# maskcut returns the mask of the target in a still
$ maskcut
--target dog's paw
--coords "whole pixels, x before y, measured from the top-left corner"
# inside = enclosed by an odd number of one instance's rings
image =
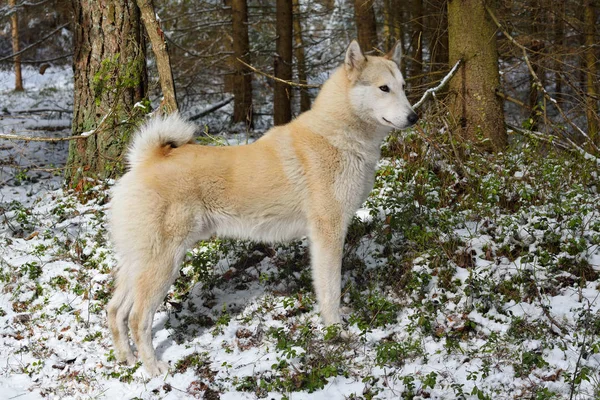
[[[128,352],[121,353],[116,355],[117,361],[117,362],[121,364],[125,364],[130,366],[135,364],[137,361],[137,357],[133,354],[134,353],[130,351]]]
[[[155,361],[157,362],[150,364],[152,365],[145,365],[145,367],[148,373],[151,377],[164,376],[169,370],[169,364],[165,362],[159,361]]]

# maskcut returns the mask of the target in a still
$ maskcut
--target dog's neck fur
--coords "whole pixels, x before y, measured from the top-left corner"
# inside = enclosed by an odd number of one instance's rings
[[[348,96],[352,84],[343,67],[339,67],[324,84],[311,109],[298,117],[297,121],[314,132],[324,137],[333,145],[343,151],[349,151],[363,154],[367,153],[373,157],[379,158],[381,144],[386,135],[390,132],[391,128],[383,126],[374,121],[367,121],[355,113]]]

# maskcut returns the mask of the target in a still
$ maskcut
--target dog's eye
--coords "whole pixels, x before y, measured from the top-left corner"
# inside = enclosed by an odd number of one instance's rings
[[[386,85],[382,85],[384,86],[380,86],[379,89],[384,92],[388,93],[390,90],[388,86]]]

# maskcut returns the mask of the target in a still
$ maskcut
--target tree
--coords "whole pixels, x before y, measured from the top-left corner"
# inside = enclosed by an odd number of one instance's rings
[[[541,67],[542,57],[542,52],[544,48],[544,42],[538,38],[542,29],[541,24],[542,12],[540,0],[529,0],[530,25],[532,40],[530,46],[531,54],[530,59],[533,71],[538,78],[544,83],[544,78],[543,71]],[[529,77],[530,87],[529,98],[530,118],[529,129],[534,130],[538,130],[539,121],[542,114],[538,103],[541,101],[540,90],[532,74]]]
[[[18,17],[15,0],[9,0],[9,6],[12,12],[11,17],[11,26],[12,46],[13,54],[17,54],[14,57],[15,83],[15,91],[24,91],[23,84],[21,66],[21,57],[19,53],[20,49],[19,40]]]
[[[233,123],[244,122],[247,127],[251,127],[253,122],[252,87],[252,75],[248,68],[238,60],[241,60],[247,64],[250,62],[249,57],[250,48],[249,44],[247,0],[232,0],[231,4],[232,20],[233,46],[233,54],[234,76],[233,80],[234,108]]]
[[[158,111],[163,111],[167,114],[178,110],[174,83],[170,60],[165,41],[164,34],[156,17],[156,14],[151,0],[137,0],[137,4],[140,10],[141,18],[143,22],[150,40],[155,57],[163,99]]]
[[[373,7],[374,0],[354,0],[354,11],[357,33],[357,40],[362,50],[366,52],[376,48],[378,42],[377,33],[377,28],[376,19]]]
[[[293,36],[292,27],[293,23],[292,18],[293,13],[292,0],[277,0],[276,5],[276,32],[277,36],[276,43],[276,52],[274,64],[275,77],[289,82],[292,78],[292,61],[293,49],[292,42]],[[275,81],[274,104],[274,125],[281,125],[291,121],[291,103],[290,99],[291,95],[289,85],[280,81]]]
[[[293,25],[295,48],[296,65],[297,67],[298,79],[301,84],[307,84],[306,64],[304,47],[304,43],[302,35],[302,26],[300,18],[301,11],[300,8],[299,0],[292,0],[293,4]],[[311,101],[309,93],[306,89],[300,89],[300,113],[309,110],[311,106]]]
[[[433,32],[433,37],[429,49],[431,53],[430,57],[431,67],[431,71],[438,71],[446,68],[448,64],[448,35],[447,24],[448,26],[447,15],[446,0],[432,0],[431,4],[433,8],[433,12],[430,18],[431,28]]]
[[[136,107],[137,103],[145,99],[147,86],[144,45],[140,21],[140,12],[134,0],[107,0],[104,7],[99,7],[95,0],[74,0],[75,25],[73,62],[74,74],[74,104],[72,129],[75,134],[88,134],[87,138],[78,139],[70,143],[65,180],[71,187],[82,188],[88,178],[105,178],[117,176],[123,169],[123,154],[132,132],[136,126],[136,119],[146,111],[141,107]]]
[[[450,95],[455,97],[450,103],[450,111],[455,125],[464,138],[482,145],[485,149],[500,150],[507,144],[507,136],[504,126],[503,103],[496,93],[500,86],[496,37],[496,29],[486,12],[483,0],[449,0],[448,7],[449,61],[452,66],[461,58],[464,62],[462,68],[450,83]]]
[[[585,96],[585,103],[588,131],[588,135],[594,144],[600,145],[600,136],[598,120],[598,92],[597,88],[598,70],[595,46],[597,45],[595,38],[596,30],[596,15],[594,6],[594,0],[584,0],[584,43],[585,47],[584,52],[584,62],[586,79],[585,84],[586,91]]]
[[[420,76],[423,72],[423,0],[411,0],[411,30],[412,56],[410,72],[410,77],[415,77]],[[419,80],[417,78],[416,85],[419,85]]]

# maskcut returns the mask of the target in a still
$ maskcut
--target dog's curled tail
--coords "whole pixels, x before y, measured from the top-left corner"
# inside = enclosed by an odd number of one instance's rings
[[[126,159],[130,168],[134,168],[158,153],[155,153],[165,146],[177,147],[192,142],[196,128],[193,124],[184,120],[178,113],[174,113],[168,116],[157,116],[152,118],[141,127],[135,135],[129,148]]]

